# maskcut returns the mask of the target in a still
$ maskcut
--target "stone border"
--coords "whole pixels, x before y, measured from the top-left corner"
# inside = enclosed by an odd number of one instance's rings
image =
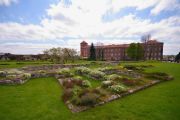
[[[131,89],[126,92],[119,94],[114,94],[108,97],[106,100],[96,104],[92,106],[78,106],[71,104],[73,103],[67,102],[65,103],[70,111],[73,113],[77,113],[80,112],[85,111],[91,108],[102,105],[109,102],[113,101],[117,99],[120,99],[121,98],[137,92],[150,87],[162,82],[164,81],[158,80],[154,80],[149,83],[145,85]],[[58,80],[60,84],[61,86],[62,84],[62,79],[58,79]]]

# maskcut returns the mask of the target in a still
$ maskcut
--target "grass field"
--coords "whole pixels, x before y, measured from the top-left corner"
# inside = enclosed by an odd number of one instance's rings
[[[169,74],[174,76],[174,80],[162,83],[129,96],[123,98],[89,110],[84,112],[73,114],[71,113],[61,99],[62,90],[59,84],[56,79],[52,78],[43,78],[33,79],[23,85],[13,86],[0,86],[0,120],[33,120],[31,119],[40,120],[101,120],[161,120],[180,120],[180,64],[171,63],[149,62],[143,62],[139,63],[135,62],[136,63],[127,63],[130,64],[150,64],[156,67],[146,69],[148,72],[157,71],[169,73]],[[121,64],[127,64],[126,62]]]

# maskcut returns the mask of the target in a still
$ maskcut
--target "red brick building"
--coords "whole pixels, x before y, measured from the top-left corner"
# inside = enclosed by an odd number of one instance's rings
[[[129,60],[129,58],[126,53],[126,49],[128,48],[130,44],[119,44],[115,45],[114,44],[110,45],[105,45],[95,46],[96,53],[96,57],[98,60],[102,60],[103,57],[103,60],[111,61],[128,60]],[[141,43],[144,49],[144,58],[147,60],[162,60],[163,58],[163,43],[156,40],[149,40],[149,41],[145,43]],[[90,45],[86,42],[84,41],[80,43],[80,47],[81,55],[82,58],[87,58],[89,57]]]

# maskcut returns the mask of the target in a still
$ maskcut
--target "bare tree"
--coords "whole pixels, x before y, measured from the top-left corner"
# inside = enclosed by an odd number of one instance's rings
[[[145,56],[144,57],[144,59],[147,59],[145,57],[147,57],[149,58],[151,55],[151,53],[149,53],[149,56],[146,56],[146,54],[147,54],[147,46],[148,48],[147,43],[151,38],[151,34],[146,34],[141,37],[141,42],[144,43],[144,52],[146,53],[145,55],[144,53]]]
[[[46,58],[50,58],[48,59],[54,62],[61,63],[65,63],[69,60],[71,60],[73,63],[75,59],[75,56],[77,56],[77,53],[75,49],[63,48],[57,47],[59,48],[52,48],[44,51],[44,56],[46,56]]]

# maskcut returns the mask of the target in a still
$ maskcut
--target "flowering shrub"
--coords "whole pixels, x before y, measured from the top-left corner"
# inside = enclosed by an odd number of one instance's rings
[[[87,80],[83,80],[82,85],[84,87],[91,87],[91,83]]]
[[[80,74],[81,75],[90,73],[91,71],[89,68],[85,67],[81,66],[83,67],[76,67],[75,69],[75,73]]]
[[[107,78],[107,80],[118,81],[122,79],[122,78],[123,77],[116,74],[111,74],[113,75],[109,75]]]
[[[89,74],[89,76],[94,78],[95,79],[104,79],[105,73],[95,70],[93,72],[92,70]]]
[[[60,69],[57,73],[60,75],[64,75],[65,77],[69,77],[73,76],[69,68],[64,68]]]
[[[17,75],[7,75],[6,78],[11,80],[12,79],[18,78],[17,77]]]
[[[113,92],[118,93],[124,92],[128,89],[122,85],[114,85],[110,86],[107,88]]]
[[[31,74],[29,73],[24,73],[23,76],[23,78],[27,79],[31,78]]]
[[[112,85],[114,83],[112,81],[108,80],[106,81],[102,81],[101,86],[104,88],[106,88]]]

